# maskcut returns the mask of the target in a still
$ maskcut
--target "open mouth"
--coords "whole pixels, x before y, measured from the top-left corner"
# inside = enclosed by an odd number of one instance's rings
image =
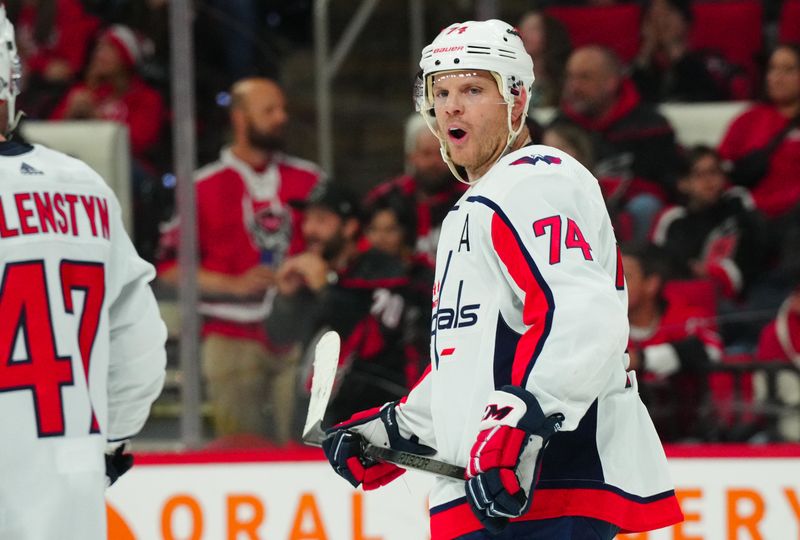
[[[457,128],[450,128],[448,131],[449,135],[452,139],[459,140],[460,140],[465,137],[467,133],[463,129]]]

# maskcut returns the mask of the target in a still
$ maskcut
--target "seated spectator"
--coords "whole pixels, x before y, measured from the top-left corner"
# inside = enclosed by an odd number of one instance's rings
[[[561,109],[551,124],[575,124],[589,133],[596,162],[595,172],[601,183],[613,219],[622,209],[631,214],[633,223],[633,238],[638,241],[644,240],[657,213],[673,194],[677,157],[674,132],[667,120],[652,107],[642,103],[633,83],[624,76],[622,63],[614,52],[600,46],[588,46],[574,50],[567,64],[565,86]]]
[[[135,158],[146,162],[148,153],[158,142],[165,118],[164,102],[162,96],[143,81],[136,73],[136,67],[141,58],[142,52],[138,37],[127,26],[115,25],[106,30],[101,36],[88,64],[84,80],[73,86],[52,114],[52,119],[100,119],[116,121],[129,125],[132,152]]]
[[[749,295],[747,308],[754,311],[763,310],[774,311],[787,294],[794,282],[792,274],[794,269],[799,267],[797,243],[800,236],[800,157],[800,45],[784,44],[778,46],[770,55],[766,78],[766,101],[755,105],[743,113],[731,123],[719,147],[720,156],[729,161],[731,181],[751,189],[756,206],[767,218],[766,250],[769,258],[777,263],[768,274],[758,279]],[[746,328],[740,333],[753,342],[758,336],[758,328]]]
[[[780,361],[791,363],[800,369],[800,286],[798,286],[781,305],[776,318],[765,327],[761,334],[756,355],[759,361]],[[782,409],[777,416],[777,435],[780,439],[798,442],[800,438],[800,377],[796,371],[788,369],[779,371],[776,378],[773,398]],[[765,399],[766,395],[765,381],[761,378],[756,378],[756,396]]]
[[[108,25],[123,24],[135,32],[140,38],[147,52],[137,66],[139,73],[144,79],[160,89],[166,89],[170,80],[169,65],[169,14],[168,9],[170,0],[149,0],[141,1],[119,0],[80,0],[88,11],[102,20]],[[202,11],[195,11],[193,15],[194,33],[203,37],[195,42],[195,65],[196,73],[206,69],[204,62],[205,58],[199,57],[196,48],[206,46],[208,41],[215,41],[198,22],[202,15]],[[232,82],[222,87],[229,87]]]
[[[60,98],[83,68],[90,43],[93,39],[100,23],[98,19],[88,14],[80,0],[6,0],[9,19],[15,24],[18,48],[25,82],[27,87],[20,97],[20,110],[24,110],[29,117],[39,119],[48,117]]]
[[[755,350],[762,330],[800,281],[800,204],[782,216],[766,224],[766,240],[762,249],[767,253],[767,268],[754,278],[744,301],[732,307],[736,314],[731,322],[723,325],[724,337],[727,347],[733,345],[749,352]]]
[[[522,16],[517,26],[521,38],[526,50],[533,60],[536,77],[533,86],[531,101],[531,107],[554,107],[559,105],[564,81],[564,67],[572,48],[568,32],[561,22],[539,10],[534,10],[526,13]]]
[[[356,411],[400,398],[407,392],[406,371],[406,354],[403,337],[403,321],[406,308],[405,293],[408,280],[402,260],[377,249],[359,250],[360,216],[356,196],[347,189],[331,182],[324,189],[318,190],[305,202],[297,202],[297,206],[304,209],[302,232],[307,249],[302,253],[286,259],[275,274],[279,295],[276,301],[284,311],[285,320],[306,327],[306,343],[310,344],[320,331],[330,329],[337,331],[342,338],[338,390],[327,410],[327,422],[349,418]]]
[[[409,201],[398,193],[393,191],[372,201],[371,205],[366,210],[364,234],[366,242],[370,247],[388,254],[402,261],[409,281],[406,291],[406,309],[404,325],[404,341],[406,353],[406,381],[410,387],[416,382],[429,362],[431,321],[431,290],[434,279],[434,271],[425,259],[415,256],[413,251],[415,234],[413,216],[414,208],[409,205]]]
[[[684,302],[678,297],[665,298],[664,287],[669,271],[665,259],[657,248],[649,246],[644,248],[627,248],[622,250],[622,258],[628,292],[628,309],[630,325],[630,338],[628,348],[631,368],[637,370],[643,400],[647,406],[662,440],[669,441],[702,437],[708,432],[712,408],[708,402],[709,397],[706,367],[710,362],[719,362],[722,357],[722,344],[714,323],[713,314]]]
[[[133,160],[132,185],[134,225],[134,242],[145,258],[152,259],[158,233],[154,225],[165,218],[156,206],[155,194],[158,184],[158,172],[150,157],[152,153],[158,151],[166,115],[163,97],[137,75],[136,67],[141,57],[141,47],[136,34],[125,26],[116,25],[107,29],[101,36],[92,54],[83,80],[73,85],[51,115],[51,119],[99,119],[119,122],[128,126]]]
[[[633,64],[632,78],[644,100],[653,103],[668,101],[687,102],[717,101],[731,99],[746,99],[750,93],[740,91],[734,96],[734,88],[747,80],[744,72],[734,66],[719,54],[712,51],[692,51],[689,38],[693,19],[691,2],[687,0],[648,0],[641,26],[642,40],[639,52]]]
[[[652,242],[662,247],[683,279],[710,279],[716,284],[718,292],[731,299],[739,298],[752,280],[762,268],[765,235],[762,217],[755,209],[750,194],[742,187],[729,187],[718,154],[710,147],[698,146],[689,153],[686,166],[678,182],[678,190],[684,198],[684,204],[670,207],[659,216],[653,229]]]
[[[757,208],[765,214],[771,222],[774,236],[777,241],[783,228],[781,221],[800,201],[800,113],[800,46],[784,44],[777,47],[770,56],[766,77],[766,102],[755,105],[743,113],[732,122],[723,138],[719,151],[723,159],[730,161],[732,166],[731,177],[732,181],[751,190]]]
[[[439,141],[430,131],[422,117],[415,113],[408,118],[405,128],[405,152],[407,173],[379,185],[369,192],[365,199],[365,203],[368,207],[374,200],[391,192],[395,192],[406,198],[415,209],[416,255],[427,260],[432,267],[435,263],[436,251],[441,224],[453,205],[466,190],[466,186],[456,181],[441,156]]]
[[[397,191],[390,191],[379,197],[373,198],[365,209],[364,224],[364,239],[370,248],[374,248],[405,261],[413,260],[416,235],[414,213],[415,208],[410,204],[407,198]]]

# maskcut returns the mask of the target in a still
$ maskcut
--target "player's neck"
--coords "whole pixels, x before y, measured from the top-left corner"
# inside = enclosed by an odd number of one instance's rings
[[[483,176],[503,157],[523,147],[531,142],[529,130],[524,126],[510,147],[506,151],[502,152],[494,159],[489,161],[479,168],[473,169],[467,169],[467,175],[470,181],[473,182],[478,180]]]

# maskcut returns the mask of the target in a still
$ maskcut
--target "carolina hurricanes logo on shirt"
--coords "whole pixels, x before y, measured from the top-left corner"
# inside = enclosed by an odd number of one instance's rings
[[[553,156],[547,155],[534,154],[529,156],[525,156],[514,161],[509,165],[517,165],[526,164],[535,165],[541,161],[548,165],[558,165],[562,162],[561,158]]]
[[[259,249],[273,252],[274,262],[278,262],[283,256],[288,248],[291,232],[291,216],[285,208],[276,204],[262,204],[254,203],[252,219],[249,228],[255,243]]]

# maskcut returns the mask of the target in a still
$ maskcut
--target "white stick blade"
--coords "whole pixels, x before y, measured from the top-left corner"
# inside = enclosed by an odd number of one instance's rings
[[[341,343],[339,335],[332,330],[324,334],[316,344],[309,407],[303,433],[303,441],[320,444],[321,424],[329,401],[337,370]]]

